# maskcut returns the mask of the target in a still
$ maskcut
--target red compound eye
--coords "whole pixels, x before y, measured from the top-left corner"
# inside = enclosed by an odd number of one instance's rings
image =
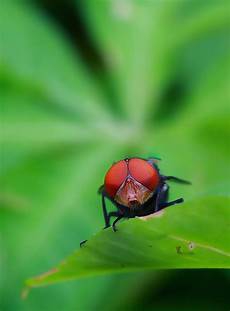
[[[134,179],[143,185],[147,188],[152,191],[155,190],[159,183],[159,175],[157,170],[149,163],[145,160],[144,160],[137,158],[133,158],[129,160],[129,165],[128,163],[129,168],[129,172]]]
[[[128,170],[126,162],[123,160],[121,161],[120,161],[111,166],[111,167],[108,171],[105,177],[104,183],[107,194],[113,198],[116,194],[116,193],[126,178],[128,173]]]

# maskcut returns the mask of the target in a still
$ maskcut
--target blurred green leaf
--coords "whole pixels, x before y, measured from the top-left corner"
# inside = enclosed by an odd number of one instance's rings
[[[229,226],[229,219],[230,213],[229,206],[230,200],[226,197],[213,197],[211,198],[201,198],[187,203],[183,206],[180,206],[167,210],[163,216],[155,217],[151,220],[145,221],[139,219],[131,220],[119,226],[119,231],[115,233],[110,229],[100,232],[90,240],[86,242],[82,248],[62,262],[58,267],[40,276],[29,280],[25,283],[30,287],[50,284],[61,281],[75,279],[83,277],[107,273],[131,271],[146,269],[199,268],[230,268],[230,237],[226,236]]]
[[[54,25],[31,4],[2,1],[0,13],[1,44],[0,57],[0,77],[2,83],[10,83],[29,92],[33,92],[35,96],[40,96],[48,107],[55,104],[56,109],[62,109],[66,112],[75,116],[75,119],[90,121],[92,117],[107,118],[109,117],[103,106],[103,97],[98,88],[95,82],[82,64],[77,52],[73,52],[72,46],[67,41],[61,29]],[[11,16],[10,20],[7,16]]]
[[[174,79],[187,79],[187,83],[198,80],[215,60],[221,59],[223,54],[228,55],[229,47],[227,30],[230,26],[228,16],[229,12],[226,8],[226,0],[219,3],[213,2],[209,5],[204,1],[198,3],[194,1],[187,2],[181,1],[148,1],[130,0],[122,1],[104,0],[100,1],[100,10],[96,1],[90,0],[81,4],[81,8],[86,20],[86,24],[93,35],[93,39],[102,53],[104,60],[107,65],[114,88],[118,98],[121,113],[131,122],[143,125],[150,112],[154,114],[156,109],[161,108],[159,100],[168,84]],[[79,5],[79,1],[75,2]],[[208,52],[212,49],[212,53]]]

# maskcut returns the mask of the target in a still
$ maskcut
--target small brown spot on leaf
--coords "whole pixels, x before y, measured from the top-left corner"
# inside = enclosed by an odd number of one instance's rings
[[[182,254],[182,250],[181,246],[176,246],[177,255],[178,254]]]
[[[30,288],[29,287],[25,287],[25,289],[24,287],[21,293],[21,299],[24,300],[28,297],[30,290]]]

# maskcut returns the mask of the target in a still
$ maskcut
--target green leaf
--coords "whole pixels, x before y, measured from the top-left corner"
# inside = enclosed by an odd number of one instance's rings
[[[77,119],[81,119],[91,121],[91,118],[103,118],[107,119],[108,115],[104,109],[103,104],[103,97],[94,80],[81,62],[78,52],[74,51],[61,29],[51,23],[45,15],[44,15],[31,4],[20,3],[3,1],[0,12],[1,45],[0,56],[0,78],[3,83],[10,83],[27,92],[33,92],[35,97],[42,97],[43,102],[48,106],[56,106],[57,110],[63,109],[66,113],[72,114]]]
[[[230,268],[230,237],[227,233],[229,229],[230,210],[229,207],[230,199],[226,197],[208,197],[191,201],[181,206],[170,208],[163,214],[148,220],[136,219],[127,221],[118,227],[118,232],[114,233],[111,228],[100,232],[94,236],[79,250],[65,260],[58,266],[47,273],[31,279],[27,280],[26,285],[30,287],[47,285],[52,283],[89,276],[111,273],[149,269],[202,268]]]
[[[129,121],[142,124],[152,111],[154,115],[156,108],[159,108],[159,98],[171,79],[186,76],[189,84],[205,71],[214,60],[223,57],[214,51],[219,49],[226,53],[227,38],[226,30],[229,25],[228,11],[223,3],[212,2],[209,6],[204,2],[198,3],[194,1],[187,2],[181,1],[147,1],[131,0],[123,1],[103,0],[99,2],[92,0],[82,3],[82,11],[87,22],[87,26],[93,34],[93,38],[101,51],[108,68],[113,85],[118,98],[121,110]],[[79,1],[75,2],[79,7]],[[213,34],[210,41],[210,33]]]

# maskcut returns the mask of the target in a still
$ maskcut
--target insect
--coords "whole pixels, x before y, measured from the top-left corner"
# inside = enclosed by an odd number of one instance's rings
[[[105,223],[105,228],[110,227],[110,223],[111,217],[116,217],[112,224],[113,232],[117,231],[116,223],[123,218],[132,218],[138,216],[144,216],[155,213],[163,209],[176,204],[182,203],[184,200],[180,198],[172,201],[168,201],[169,187],[167,183],[169,180],[183,184],[190,184],[190,182],[173,176],[169,176],[161,175],[157,163],[157,158],[144,159],[135,157],[137,158],[127,158],[114,163],[107,172],[104,179],[104,184],[100,187],[98,191],[102,199],[102,207]],[[116,211],[108,212],[106,205],[106,198],[112,202],[116,207]]]

